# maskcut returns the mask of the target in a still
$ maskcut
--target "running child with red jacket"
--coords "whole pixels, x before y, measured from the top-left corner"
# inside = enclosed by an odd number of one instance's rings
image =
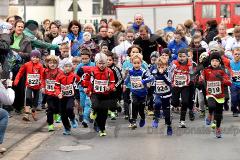
[[[221,131],[220,127],[223,116],[222,117],[223,111],[223,106],[225,99],[224,87],[226,86],[230,86],[231,84],[230,77],[229,77],[221,66],[222,60],[220,55],[219,52],[213,52],[210,56],[210,60],[211,66],[203,70],[200,78],[200,82],[202,82],[206,87],[206,93],[207,101],[209,109],[209,114],[206,119],[206,125],[211,125],[212,120],[214,114],[214,120],[216,123],[216,136],[217,138],[221,138]]]
[[[47,105],[48,103],[47,116],[48,130],[49,132],[54,131],[54,126],[53,124],[54,120],[58,121],[60,120],[59,109],[59,100],[55,92],[56,92],[55,88],[56,80],[57,76],[64,73],[58,68],[59,59],[57,56],[51,55],[47,57],[46,58],[45,60],[47,68],[44,71],[43,75],[42,90],[46,97]]]
[[[64,131],[63,134],[66,135],[70,135],[71,133],[71,126],[74,128],[77,128],[78,124],[75,118],[74,109],[74,99],[75,101],[74,95],[75,97],[74,85],[75,81],[77,84],[80,80],[80,77],[75,74],[74,75],[73,68],[71,61],[69,61],[65,63],[63,69],[63,73],[58,75],[56,79],[55,91],[56,95],[60,100],[60,110],[62,122],[64,127]],[[69,118],[71,122],[71,124],[70,126]]]
[[[112,103],[113,105],[113,101],[111,98],[111,94],[116,90],[115,85],[115,80],[113,71],[107,67],[107,57],[106,55],[102,53],[98,53],[95,57],[96,66],[92,67],[87,66],[82,69],[91,76],[85,76],[85,81],[83,85],[86,86],[88,83],[88,87],[84,89],[87,94],[91,97],[92,105],[93,112],[91,113],[90,117],[95,120],[96,123],[99,128],[99,133],[100,137],[108,135],[107,134],[105,130],[105,127],[108,114],[108,108]]]
[[[41,88],[42,77],[44,68],[40,62],[41,55],[40,51],[36,50],[33,50],[30,55],[31,61],[26,63],[22,66],[21,67],[14,81],[14,86],[17,86],[21,77],[26,75],[26,81],[25,86],[26,84],[26,89],[25,94],[26,92],[25,105],[25,114],[23,118],[24,121],[30,121],[29,116],[30,113],[32,113],[32,116],[35,121],[37,121],[36,113],[36,109],[38,105],[39,93],[39,92]]]

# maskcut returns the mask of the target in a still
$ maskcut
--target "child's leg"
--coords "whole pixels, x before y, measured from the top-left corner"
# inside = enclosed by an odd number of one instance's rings
[[[140,99],[139,101],[138,112],[142,120],[145,120],[145,111],[144,113],[145,109],[145,103],[144,99],[146,98],[142,98],[142,100]]]
[[[131,94],[131,100],[132,104],[131,102],[129,110],[130,118],[129,119],[130,123],[136,123],[138,112],[138,106],[139,108],[138,103],[139,103],[137,97]]]
[[[87,123],[89,123],[89,118],[91,106],[91,101],[89,97],[87,95],[85,98],[85,105],[83,111],[83,121]]]
[[[162,104],[163,112],[165,116],[165,122],[169,127],[171,124],[170,109],[170,98],[162,98]]]
[[[173,107],[179,107],[180,103],[179,97],[180,99],[180,93],[181,89],[176,87],[175,87],[173,88],[172,89],[172,99],[171,103]]]
[[[31,89],[27,87],[26,88],[26,106],[32,107],[33,103],[32,105],[33,100],[32,93],[33,93],[32,89]]]
[[[219,128],[220,128],[221,122],[223,118],[223,104],[217,103],[216,101],[216,106],[217,104],[216,109],[214,116],[215,121],[216,119],[216,127]]]
[[[127,88],[125,92],[123,93],[124,107],[124,112],[125,116],[129,116],[129,108],[131,103],[130,96],[130,89]]]
[[[208,118],[211,122],[213,114],[216,114],[214,113],[216,109],[216,103],[214,98],[211,97],[207,99],[207,101],[209,108],[209,113]]]
[[[65,97],[61,99],[60,102],[60,109],[61,117],[63,125],[66,130],[70,130],[71,128],[70,123],[68,119],[67,110],[67,97],[66,99]]]
[[[66,101],[66,107],[67,115],[71,121],[75,120],[74,107],[74,97],[70,97],[66,98],[67,103]]]
[[[34,97],[33,100],[33,108],[36,109],[38,105],[39,96],[40,92],[40,90],[33,90]]]
[[[180,121],[185,121],[187,109],[188,107],[190,110],[191,106],[189,103],[190,102],[189,100],[190,92],[189,87],[183,87],[181,93],[182,104],[181,109]]]
[[[96,121],[98,126],[100,130],[101,131],[105,131],[105,127],[108,114],[108,108],[104,107],[100,108],[100,107],[96,109],[97,115]]]
[[[160,109],[162,105],[162,102],[160,96],[156,95],[154,95],[154,106],[153,104],[154,108],[154,120],[157,120],[158,121],[160,117]]]
[[[238,108],[237,108],[239,104],[238,105],[239,101],[239,92],[238,91],[239,89],[233,85],[231,87],[231,106],[233,114],[238,114]]]
[[[53,104],[56,104],[54,100],[54,97],[47,95],[46,96],[46,100],[48,105],[47,114],[47,121],[48,125],[52,125],[54,121],[53,117],[54,111],[54,107],[55,105]]]

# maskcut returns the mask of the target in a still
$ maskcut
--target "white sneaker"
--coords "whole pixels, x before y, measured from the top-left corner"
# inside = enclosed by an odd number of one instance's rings
[[[180,121],[179,124],[179,128],[186,128],[185,121]]]

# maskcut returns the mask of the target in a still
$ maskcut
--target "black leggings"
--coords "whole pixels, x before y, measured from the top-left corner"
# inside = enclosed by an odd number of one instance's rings
[[[69,118],[72,122],[75,118],[75,115],[73,110],[74,104],[74,97],[63,97],[60,101],[60,110],[62,122],[65,128],[65,129],[70,130],[71,126],[70,125]]]
[[[58,97],[47,95],[45,93],[46,100],[48,105],[47,114],[47,121],[48,125],[52,125],[54,121],[53,116],[53,114],[58,114],[59,112],[59,101]]]
[[[93,94],[91,97],[92,104],[92,108],[94,113],[97,114],[96,120],[95,121],[100,130],[100,131],[104,131],[105,129],[106,122],[108,115],[108,108],[113,102],[113,100],[111,99],[109,95],[103,95]]]
[[[184,87],[173,87],[172,90],[172,102],[171,102],[173,106],[174,107],[178,107],[180,104],[180,94],[181,96],[182,103],[181,108],[180,122],[181,121],[185,121],[186,114],[188,107],[192,112],[193,107],[192,103],[190,101],[190,97],[192,97],[191,93],[192,95],[191,88],[188,86]]]
[[[209,114],[212,116],[214,113],[214,119],[216,122],[217,129],[218,128],[220,127],[223,116],[223,104],[218,103],[214,98],[211,97],[207,99],[208,104],[209,108]]]
[[[39,91],[41,90],[36,90],[26,87],[26,106],[30,106],[32,108],[36,108],[38,105],[39,95]]]
[[[132,102],[130,106],[130,110],[129,112],[130,116],[129,121],[131,123],[136,123],[137,118],[138,114],[140,115],[141,119],[145,119],[145,111],[144,113],[146,98],[144,97],[138,97],[132,94],[131,95],[131,102]]]

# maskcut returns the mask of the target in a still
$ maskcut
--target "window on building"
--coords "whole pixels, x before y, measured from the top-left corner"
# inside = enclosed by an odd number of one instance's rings
[[[92,0],[93,4],[92,2],[92,14],[95,15],[100,15],[100,14],[101,0]]]
[[[228,4],[225,4],[221,5],[221,9],[220,12],[221,10],[220,15],[222,18],[229,18],[230,16],[230,5]]]
[[[113,6],[113,2],[112,4],[109,0],[103,0],[103,5],[104,3],[103,8],[103,15],[114,15],[115,14],[115,10]]]
[[[235,15],[236,15],[240,16],[240,4],[235,4]]]
[[[202,5],[202,18],[216,18],[216,5]]]
[[[26,0],[26,5],[29,6],[54,6],[54,0]],[[24,5],[24,0],[18,0],[18,5]]]

